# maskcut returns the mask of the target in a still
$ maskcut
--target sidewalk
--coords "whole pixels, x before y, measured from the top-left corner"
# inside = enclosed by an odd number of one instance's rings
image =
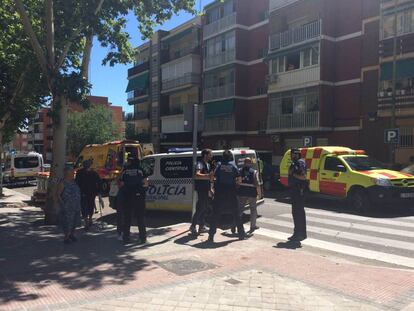
[[[242,242],[219,231],[214,245],[206,244],[207,234],[203,234],[197,240],[188,236],[188,224],[179,224],[149,229],[149,244],[142,246],[136,244],[126,247],[116,240],[114,226],[106,225],[104,229],[95,228],[88,233],[78,230],[79,242],[69,245],[64,245],[58,228],[43,225],[41,209],[32,207],[15,208],[3,207],[0,212],[0,310],[113,310],[117,311],[138,310],[392,310],[414,310],[414,271],[359,264],[332,256],[314,254],[306,247],[295,249],[277,248],[277,241],[255,236]]]
[[[3,197],[0,197],[0,208],[5,207],[20,207],[27,206],[29,201],[32,199],[30,197],[26,195],[10,189],[3,187]]]

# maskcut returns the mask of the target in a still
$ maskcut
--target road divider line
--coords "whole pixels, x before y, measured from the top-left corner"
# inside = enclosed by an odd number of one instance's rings
[[[414,259],[407,257],[401,256],[369,250],[364,249],[320,240],[311,238],[309,238],[301,242],[301,244],[338,253],[352,256],[362,258],[369,259],[391,264],[412,268],[414,268]],[[257,230],[256,229],[255,234],[278,240],[286,240],[290,234],[288,234],[271,230],[269,229],[261,228]]]
[[[307,226],[307,231],[319,234],[330,237],[335,238],[350,240],[358,242],[363,242],[375,245],[390,247],[396,248],[404,250],[414,251],[414,243],[406,242],[384,238],[379,237],[360,234],[347,232],[343,232],[336,230],[328,229],[316,226]],[[266,218],[259,218],[257,223],[261,223],[279,226],[287,228],[293,229],[293,223],[290,221],[277,220]]]

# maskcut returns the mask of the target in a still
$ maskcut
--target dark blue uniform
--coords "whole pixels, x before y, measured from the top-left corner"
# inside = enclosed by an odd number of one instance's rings
[[[205,220],[205,216],[208,209],[209,196],[209,192],[211,189],[210,180],[195,180],[195,189],[197,193],[198,198],[196,206],[196,211],[193,216],[191,228],[195,229],[196,225],[198,224],[200,229],[204,227]],[[198,171],[202,174],[209,174],[211,171],[211,165],[203,161],[199,161],[197,164],[196,169]]]
[[[229,162],[225,162],[218,165],[215,172],[215,195],[213,203],[213,212],[211,224],[209,232],[209,239],[212,240],[216,232],[217,225],[222,211],[226,208],[230,209],[237,227],[240,239],[245,236],[243,224],[239,213],[236,189],[236,178],[239,177],[239,171],[235,164]]]
[[[304,159],[298,159],[300,160],[293,161],[289,169],[288,183],[291,188],[292,208],[292,215],[294,223],[294,230],[293,239],[298,237],[303,238],[307,238],[306,221],[306,217],[304,208],[305,200],[305,193],[307,189],[307,181],[301,180],[294,177],[293,174],[302,175],[306,175],[307,168]]]
[[[134,213],[137,218],[137,222],[139,231],[140,242],[146,242],[145,211],[145,195],[144,180],[145,178],[142,170],[132,165],[123,170],[120,180],[125,184],[119,189],[122,196],[124,221],[123,226],[123,239],[125,242],[129,241],[130,235],[131,220]]]

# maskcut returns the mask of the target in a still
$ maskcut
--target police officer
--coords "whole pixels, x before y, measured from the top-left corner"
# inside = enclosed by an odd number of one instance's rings
[[[201,153],[202,158],[201,161],[197,162],[195,178],[195,189],[197,192],[197,196],[198,198],[196,206],[196,211],[193,216],[192,221],[190,228],[191,234],[197,235],[196,225],[198,224],[199,228],[198,233],[202,232],[204,228],[205,217],[208,207],[209,198],[209,194],[211,190],[211,181],[213,174],[212,168],[210,162],[212,159],[212,151],[209,149],[204,149]]]
[[[307,185],[306,174],[307,170],[305,161],[301,157],[301,153],[299,149],[291,149],[291,158],[292,162],[289,168],[288,183],[291,189],[292,209],[292,213],[294,224],[294,232],[292,236],[287,239],[294,241],[301,241],[307,239],[306,224],[306,218],[304,206],[305,193],[307,189]]]
[[[123,240],[124,244],[130,243],[130,235],[131,219],[135,212],[139,231],[140,244],[146,243],[145,211],[145,197],[146,189],[148,186],[148,181],[144,174],[136,157],[132,155],[129,155],[127,164],[120,177],[120,190],[123,200],[123,214],[124,219],[123,228]]]
[[[241,240],[245,239],[245,234],[238,207],[237,195],[236,190],[236,185],[241,182],[238,168],[231,162],[233,159],[232,153],[228,150],[223,151],[223,162],[218,164],[215,171],[215,195],[213,203],[213,213],[209,233],[208,241],[213,242],[221,212],[223,209],[229,207],[231,211],[238,230],[239,238]]]
[[[239,211],[241,216],[245,207],[249,205],[250,211],[250,233],[253,233],[258,227],[256,226],[257,212],[257,196],[260,190],[258,176],[258,172],[252,167],[253,163],[251,158],[247,157],[244,161],[244,166],[240,170],[240,174],[241,182],[238,189],[238,195]],[[232,229],[233,234],[235,231],[235,226]]]

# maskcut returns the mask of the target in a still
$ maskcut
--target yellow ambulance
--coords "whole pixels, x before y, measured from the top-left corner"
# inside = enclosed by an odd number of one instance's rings
[[[410,204],[414,204],[414,176],[406,173],[394,171],[383,168],[382,164],[365,154],[364,150],[354,150],[344,147],[335,147],[323,147],[301,148],[301,156],[305,161],[308,169],[307,174],[310,191],[338,198],[347,199],[351,207],[361,211],[366,211],[371,207],[382,204],[406,203]],[[280,179],[282,184],[288,187],[288,172],[291,161],[290,150],[285,153],[280,165]]]
[[[129,154],[133,155],[139,159],[143,158],[144,154],[142,146],[138,141],[130,140],[124,140],[120,141],[114,141],[102,144],[96,144],[86,145],[82,150],[76,161],[75,167],[76,169],[80,168],[84,160],[92,160],[92,167],[98,174],[103,181],[102,189],[105,194],[109,189],[109,185],[112,180],[117,177],[126,161]]]

